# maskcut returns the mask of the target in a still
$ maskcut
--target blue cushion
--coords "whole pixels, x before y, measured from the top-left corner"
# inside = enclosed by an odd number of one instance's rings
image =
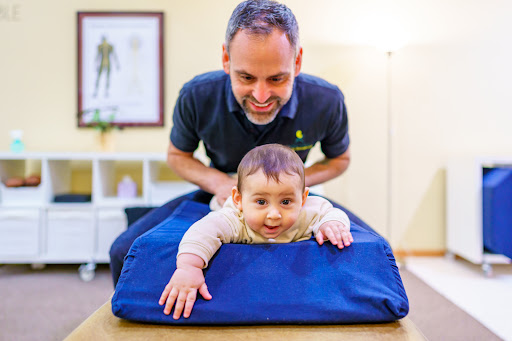
[[[489,170],[484,174],[483,179],[483,238],[485,248],[494,253],[506,255],[507,257],[512,258],[512,168],[495,168]]]
[[[314,239],[297,243],[248,245],[244,244],[226,244],[222,246],[205,270],[205,279],[213,299],[207,302],[199,296],[189,319],[173,320],[172,315],[165,315],[158,301],[162,291],[175,270],[177,249],[182,236],[191,224],[210,212],[207,205],[186,201],[180,205],[170,217],[135,241],[128,254],[112,301],[112,309],[115,316],[133,321],[179,325],[332,324],[388,322],[402,318],[408,314],[408,300],[391,249],[383,238],[356,225],[351,226],[354,242],[350,247],[339,250],[329,243],[319,246]]]

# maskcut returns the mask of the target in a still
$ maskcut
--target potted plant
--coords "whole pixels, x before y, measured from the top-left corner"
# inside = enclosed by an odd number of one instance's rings
[[[118,109],[117,107],[106,107],[104,108],[97,108],[84,110],[79,113],[79,126],[91,127],[99,132],[99,138],[101,149],[104,151],[113,151],[113,141],[111,133],[114,129],[115,131],[123,128],[114,122]],[[101,114],[104,110],[108,114]]]

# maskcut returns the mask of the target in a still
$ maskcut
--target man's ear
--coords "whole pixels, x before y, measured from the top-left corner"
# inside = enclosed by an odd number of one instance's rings
[[[295,62],[295,76],[296,78],[299,74],[301,70],[302,59],[302,55],[303,51],[302,47],[299,47],[299,50],[296,57]]]
[[[222,46],[222,60],[223,68],[226,74],[229,74],[230,72],[230,59],[225,42]]]
[[[237,187],[238,186],[234,186],[232,189],[232,198],[235,205],[241,212],[242,210],[242,197],[240,192]]]
[[[302,197],[302,205],[303,207],[306,202],[307,198],[309,194],[309,188],[307,187],[306,186]]]

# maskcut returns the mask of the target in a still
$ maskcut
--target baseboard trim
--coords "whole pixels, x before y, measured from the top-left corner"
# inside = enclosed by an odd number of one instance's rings
[[[396,249],[398,250],[393,250],[395,257],[399,257],[402,258],[411,256],[420,257],[439,257],[444,256],[446,251],[444,250],[410,250]]]

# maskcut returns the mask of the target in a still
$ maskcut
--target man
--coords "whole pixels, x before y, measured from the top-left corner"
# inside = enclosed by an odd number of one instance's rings
[[[305,169],[306,186],[312,186],[337,177],[347,169],[350,159],[347,115],[343,95],[338,88],[317,77],[300,74],[302,59],[302,49],[299,44],[298,25],[292,12],[285,5],[269,0],[247,0],[236,7],[229,21],[222,55],[223,71],[210,72],[196,77],[182,88],[175,107],[167,161],[170,168],[184,179],[198,185],[201,190],[176,199],[153,211],[136,222],[114,242],[111,251],[111,267],[115,285],[122,267],[122,261],[135,238],[164,220],[181,202],[188,199],[208,203],[214,194],[219,205],[223,204],[237,181],[228,174],[235,173],[240,161],[247,152],[258,145],[276,143],[290,146],[305,161],[310,149],[319,141],[326,159]],[[211,160],[211,166],[207,167],[192,156],[200,141],[204,143],[207,154]],[[344,209],[352,221],[371,230],[363,221]]]

